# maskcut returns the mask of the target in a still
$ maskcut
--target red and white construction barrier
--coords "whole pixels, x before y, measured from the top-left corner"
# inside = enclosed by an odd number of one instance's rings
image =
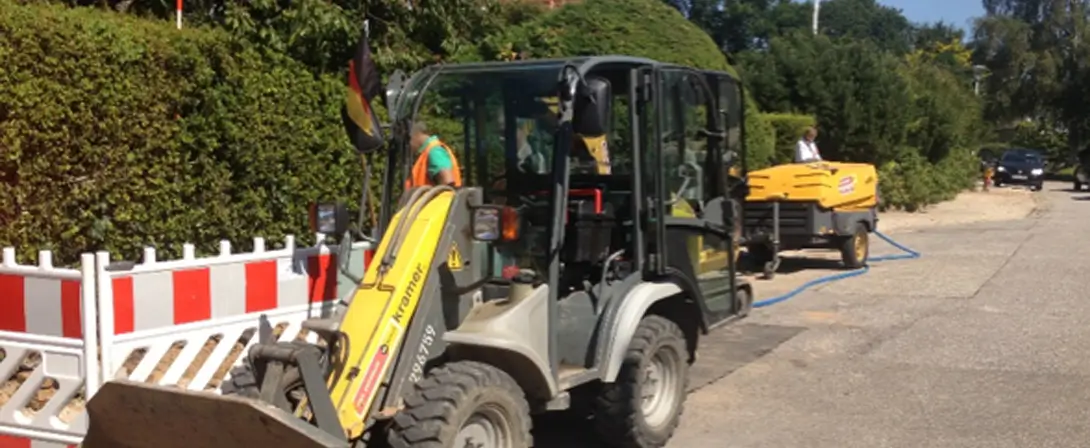
[[[71,402],[92,396],[104,381],[121,378],[213,391],[229,369],[243,361],[247,348],[258,341],[255,334],[262,315],[279,331],[279,340],[294,340],[300,333],[300,323],[310,317],[328,317],[338,299],[350,294],[356,285],[338,272],[337,247],[325,246],[297,248],[293,238],[287,237],[283,249],[266,251],[264,239],[254,239],[254,252],[232,255],[229,242],[222,242],[219,256],[196,258],[192,246],[185,246],[182,260],[158,261],[154,249],[146,248],[142,262],[127,270],[112,270],[108,253],[83,254],[80,269],[54,269],[49,251],[39,252],[39,266],[16,265],[14,249],[4,249],[0,275],[0,348],[5,353],[0,365],[0,382],[19,375],[21,383],[10,399],[0,394],[0,448],[61,447],[79,444],[87,430],[86,415]],[[372,248],[363,242],[352,247],[349,265],[354,274],[362,276]],[[44,385],[55,389],[51,398],[43,404],[38,394]]]
[[[93,394],[100,384],[97,350],[98,343],[95,289],[94,255],[84,254],[80,270],[53,268],[49,251],[39,252],[39,266],[24,266],[16,263],[14,249],[5,248],[0,266],[0,348],[4,353],[0,366],[0,379],[22,376],[22,383],[6,401],[0,403],[0,448],[63,446],[78,444],[86,431],[86,417],[81,415],[67,422],[60,419],[61,412],[77,394]],[[48,380],[55,389],[51,397],[32,415],[24,411]]]

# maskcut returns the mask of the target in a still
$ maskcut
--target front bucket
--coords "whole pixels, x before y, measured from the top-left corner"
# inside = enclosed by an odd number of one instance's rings
[[[122,380],[106,382],[88,403],[89,425],[88,434],[83,443],[82,448],[317,448],[349,448],[346,438],[332,435],[278,408],[256,400],[191,391]]]

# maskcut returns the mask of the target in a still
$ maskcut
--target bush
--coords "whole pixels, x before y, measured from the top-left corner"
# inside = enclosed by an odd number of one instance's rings
[[[177,256],[182,242],[192,242],[208,252],[221,237],[244,243],[257,234],[278,240],[287,233],[306,236],[306,204],[314,200],[355,198],[359,189],[359,164],[344,135],[339,114],[344,84],[338,79],[316,78],[296,62],[233,40],[223,33],[206,29],[176,30],[166,22],[152,22],[87,8],[72,9],[45,3],[18,4],[10,0],[0,2],[0,130],[0,246],[53,247],[58,262],[73,262],[82,251],[107,250],[118,255],[136,258],[142,245],[153,244],[163,248],[166,256]]]
[[[981,100],[968,87],[968,81],[960,78],[950,71],[934,64],[909,60],[902,67],[901,74],[907,85],[910,101],[910,119],[908,123],[906,139],[907,144],[915,148],[931,163],[937,163],[949,156],[954,148],[974,147],[980,143],[984,128]]]
[[[898,73],[899,61],[867,41],[834,41],[822,36],[813,36],[808,33],[797,33],[773,39],[768,53],[749,53],[742,56],[745,78],[751,85],[758,103],[766,111],[804,113],[814,115],[823,128],[819,142],[823,157],[873,163],[885,160],[892,156],[891,151],[904,143],[910,103],[905,82]]]
[[[778,137],[777,130],[758,109],[755,103],[751,98],[747,98],[745,106],[746,122],[745,128],[746,138],[747,163],[750,170],[762,169],[771,166],[775,163],[776,141]]]
[[[772,164],[779,164],[789,163],[793,161],[796,142],[799,140],[805,128],[809,127],[816,126],[816,121],[814,117],[809,115],[777,113],[763,114],[763,116],[775,130],[776,139],[775,142],[775,150]]]
[[[586,0],[581,2],[550,11],[486,40],[497,54],[506,46],[535,58],[586,55],[603,55],[612,54],[636,56],[693,67],[735,72],[709,35],[687,20],[675,9],[658,0]]]
[[[585,0],[585,1],[543,13],[483,40],[482,53],[497,59],[503,54],[522,53],[534,58],[547,58],[586,55],[629,55],[703,69],[724,71],[736,75],[737,71],[727,63],[726,58],[708,34],[682,16],[677,10],[658,0]],[[751,162],[767,163],[772,151],[774,136],[771,129],[758,115],[758,110],[751,97],[747,95],[745,104],[747,123],[746,129],[748,156]]]

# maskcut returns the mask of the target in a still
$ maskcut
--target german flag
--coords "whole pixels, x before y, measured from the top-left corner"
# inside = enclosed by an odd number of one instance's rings
[[[384,93],[377,67],[373,61],[369,42],[368,33],[365,29],[361,37],[355,56],[349,63],[348,79],[345,105],[342,109],[342,116],[346,130],[353,144],[359,152],[364,153],[372,152],[381,148],[385,142],[380,123],[372,107],[375,98]]]

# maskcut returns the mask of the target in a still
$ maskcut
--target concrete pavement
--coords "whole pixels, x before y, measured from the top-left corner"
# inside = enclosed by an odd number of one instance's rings
[[[1043,208],[1027,219],[893,233],[891,237],[923,253],[921,259],[876,263],[866,275],[821,286],[772,307],[757,310],[745,322],[713,332],[702,340],[699,357],[691,372],[691,393],[683,420],[668,448],[937,448],[958,447],[1017,448],[1090,446],[1090,281],[1090,244],[1083,241],[1090,221],[1090,194],[1064,191],[1067,185],[1052,183],[1040,194]],[[538,434],[569,433],[559,445],[539,439],[538,446],[591,447],[582,425],[544,426]],[[787,289],[774,281],[758,288],[758,299],[767,298]],[[878,242],[871,252],[884,253]],[[806,273],[815,278],[828,272]]]
[[[737,448],[1018,447],[1090,447],[1090,299],[1090,244],[1083,242],[1090,216],[1090,194],[1061,191],[1067,185],[1049,184],[1043,193],[1045,208],[1026,220],[950,227],[893,235],[897,240],[925,254],[922,259],[875,264],[869,274],[820,287],[781,304],[757,312],[744,323],[728,330],[741,336],[749,332],[796,334],[769,352],[766,343],[759,349],[768,353],[740,367],[732,357],[747,358],[745,343],[732,355],[709,354],[704,344],[695,371],[726,374],[690,394],[682,425],[669,446],[673,448]],[[717,346],[712,352],[731,353],[731,349]]]

